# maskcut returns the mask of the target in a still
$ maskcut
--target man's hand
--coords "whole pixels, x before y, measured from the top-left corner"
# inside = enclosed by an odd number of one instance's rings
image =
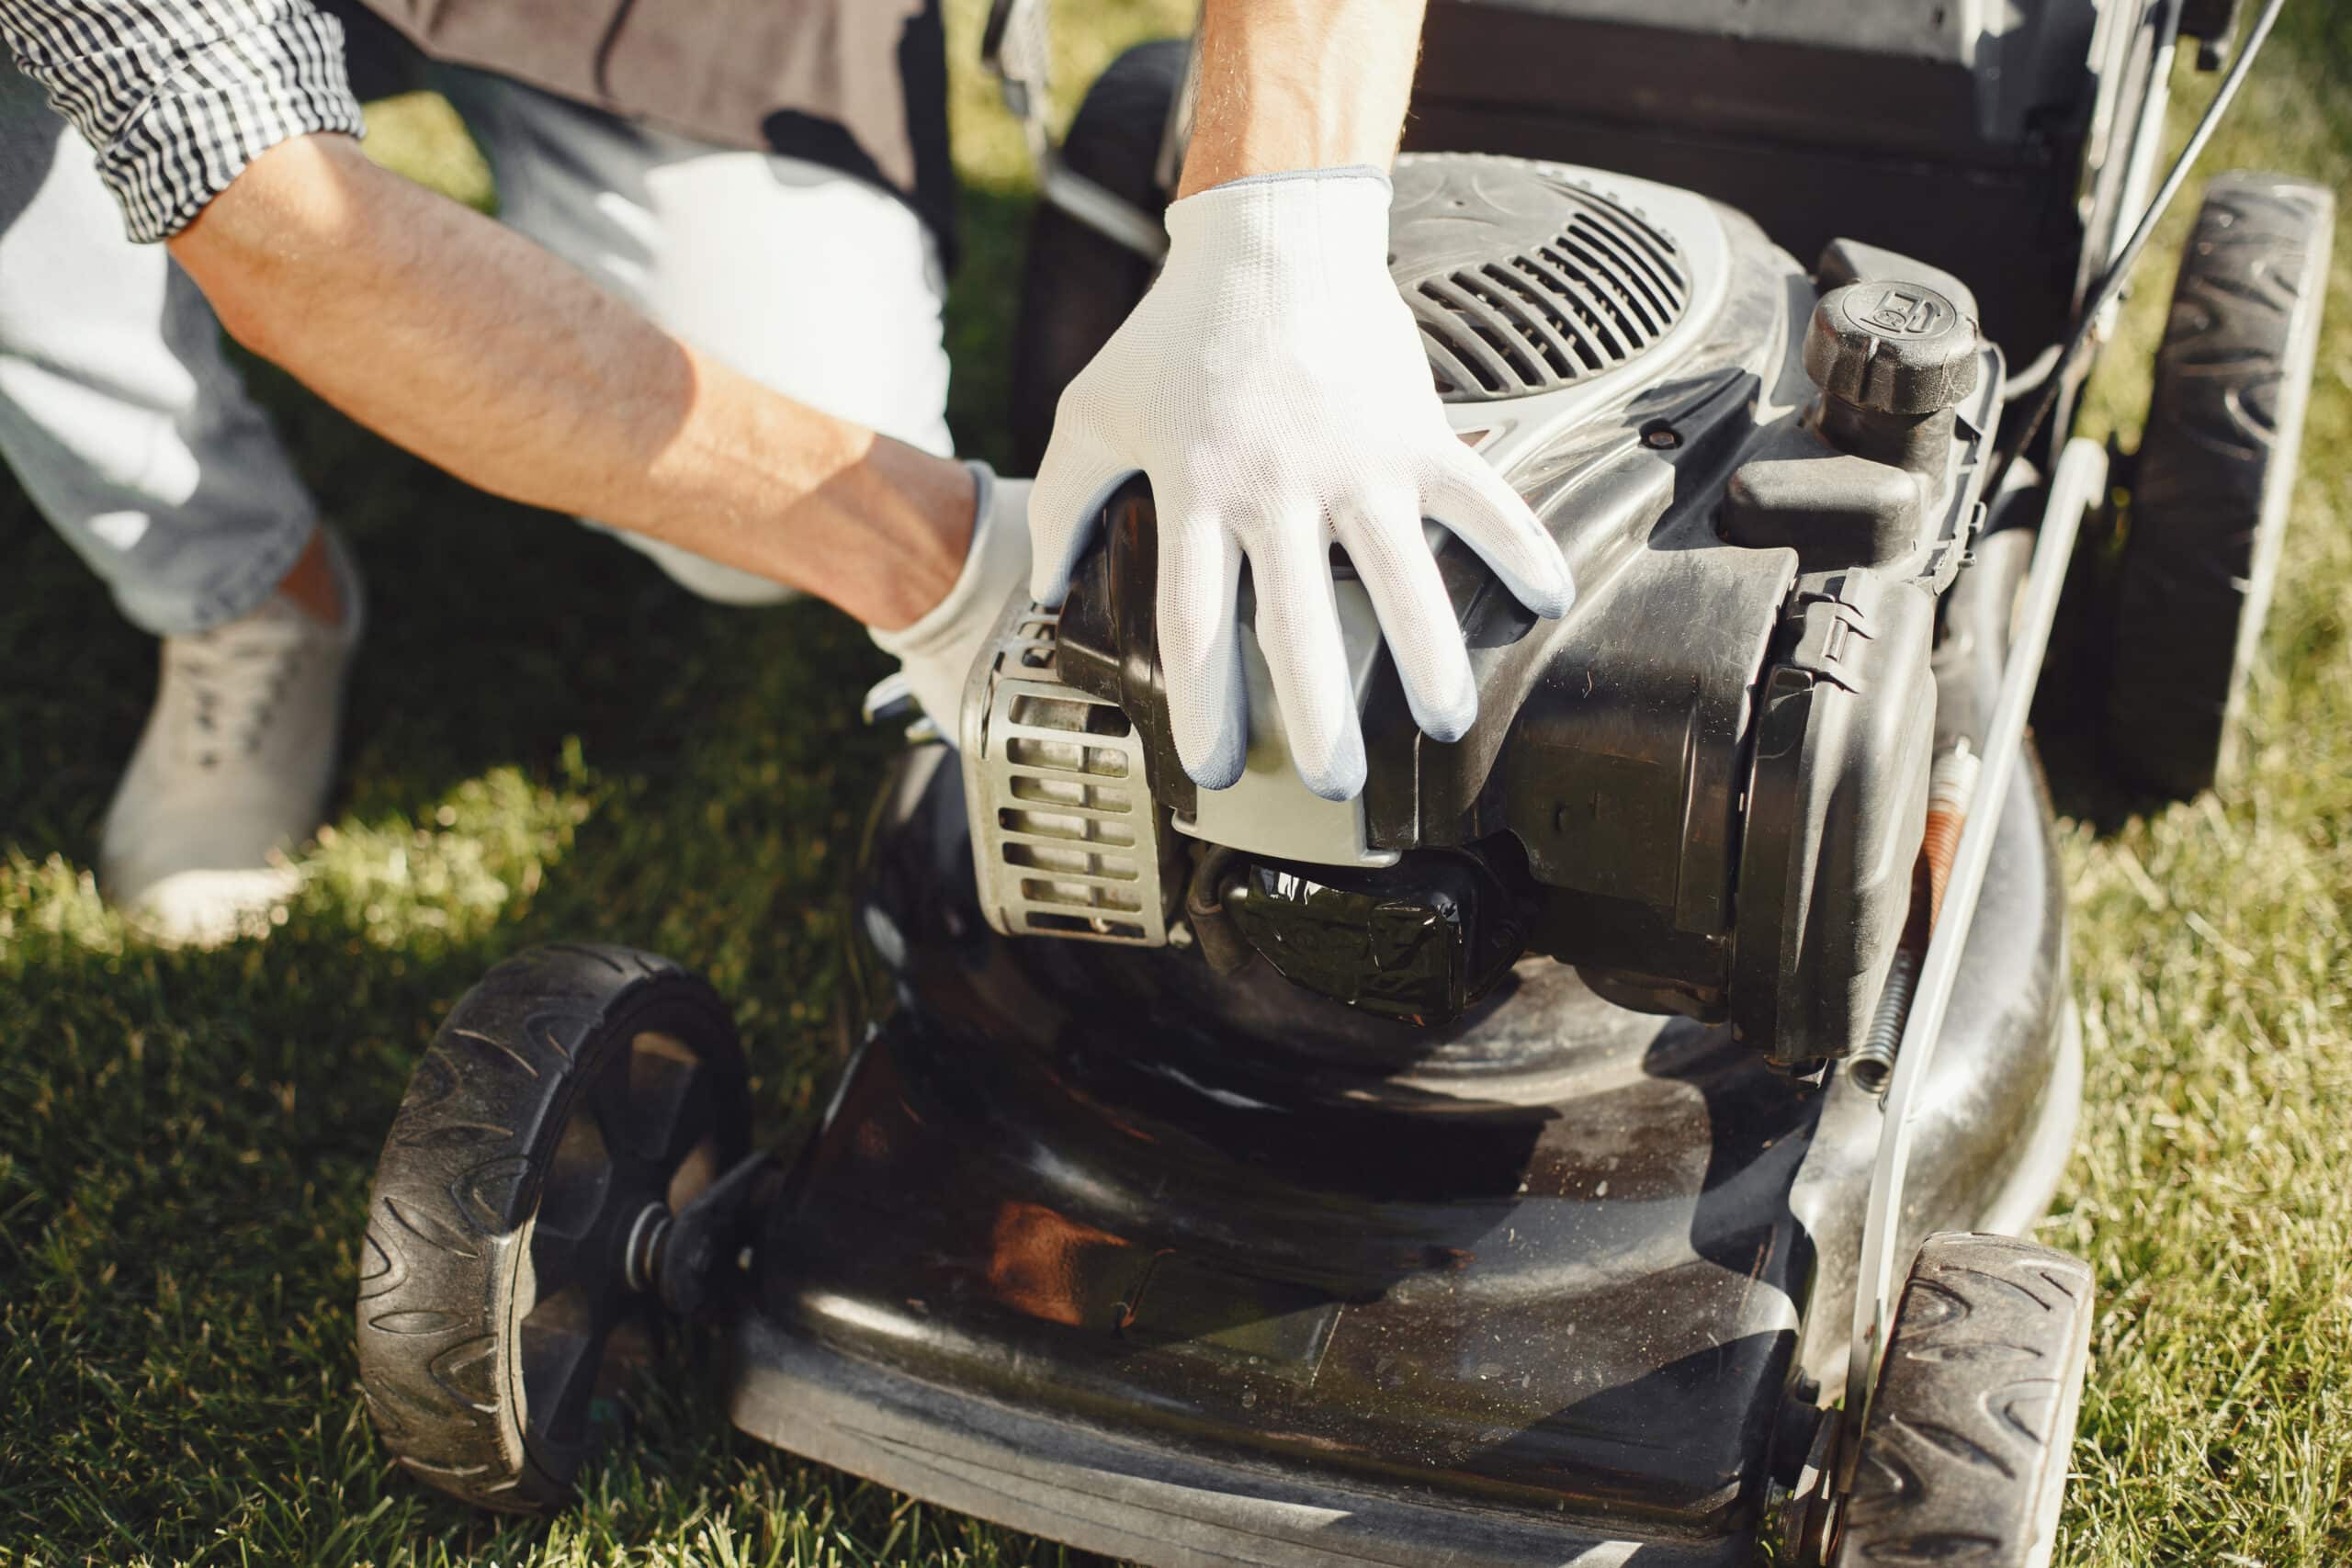
[[[1418,723],[1435,739],[1458,739],[1476,715],[1476,695],[1465,650],[1421,525],[1433,517],[1471,546],[1532,611],[1561,615],[1574,595],[1561,552],[1519,496],[1453,436],[1432,386],[1417,330],[1386,270],[1388,179],[1415,55],[1422,0],[1211,0],[1205,9],[1199,105],[1182,198],[1166,214],[1171,246],[1159,280],[1101,354],[1065,392],[1033,499],[1034,596],[1058,604],[1099,507],[1125,477],[1141,470],[1153,483],[1160,528],[1157,627],[1180,760],[1203,787],[1226,788],[1241,775],[1249,736],[1236,608],[1242,563],[1252,569],[1258,640],[1272,678],[1293,759],[1311,790],[1343,800],[1363,789],[1366,764],[1328,562],[1331,544],[1343,546],[1373,600]]]

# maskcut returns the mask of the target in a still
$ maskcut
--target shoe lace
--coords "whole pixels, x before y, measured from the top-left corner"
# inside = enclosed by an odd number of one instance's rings
[[[253,755],[258,749],[298,669],[307,640],[300,627],[271,620],[251,617],[189,636],[167,640],[164,653],[171,675],[184,683],[189,700],[187,713],[195,760],[204,769],[218,767],[224,754]]]

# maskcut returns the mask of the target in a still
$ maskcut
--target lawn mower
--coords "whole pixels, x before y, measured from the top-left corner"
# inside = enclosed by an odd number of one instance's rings
[[[2181,271],[2137,459],[2064,434],[2125,275],[2275,16],[2196,0],[1752,6],[1741,0],[1436,0],[1394,208],[1391,265],[1454,426],[1555,530],[1580,590],[1565,619],[1533,621],[1464,548],[1432,533],[1480,687],[1476,727],[1449,745],[1417,732],[1361,585],[1335,563],[1371,768],[1360,798],[1332,803],[1297,782],[1253,644],[1250,762],[1231,789],[1196,789],[1175,762],[1153,629],[1154,510],[1140,480],[1113,498],[1064,606],[1010,603],[956,715],[933,715],[888,772],[847,915],[854,990],[838,1088],[791,1149],[748,1149],[748,1088],[728,1005],[682,967],[619,946],[548,947],[500,964],[447,1016],[390,1131],[368,1211],[357,1319],[365,1397],[391,1453],[425,1483],[494,1509],[559,1506],[597,1436],[599,1397],[650,1319],[709,1322],[727,1346],[732,1420],[757,1438],[932,1502],[1083,1549],[1157,1565],[2046,1562],[2091,1340],[2091,1269],[2027,1239],[2065,1166],[2083,1083],[2051,807],[2025,731],[2063,595],[2105,649],[2092,678],[2104,754],[2143,790],[2193,794],[2214,780],[2277,563],[2332,233],[2327,191],[2274,175],[2211,180]],[[1148,287],[1183,136],[1187,45],[1149,43],[1112,64],[1057,147],[1046,135],[1035,8],[1000,5],[987,43],[1046,163],[1016,369],[1016,438],[1036,451],[1058,391]],[[2185,44],[2228,75],[2181,160],[2161,173],[2165,86]]]

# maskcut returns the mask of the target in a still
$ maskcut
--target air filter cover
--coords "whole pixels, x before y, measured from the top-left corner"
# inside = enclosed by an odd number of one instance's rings
[[[1632,363],[1664,339],[1689,307],[1692,288],[1688,258],[1670,232],[1628,207],[1580,184],[1566,170],[1510,159],[1461,155],[1428,155],[1401,160],[1395,174],[1390,271],[1419,323],[1439,393],[1450,403],[1514,398],[1566,387]]]

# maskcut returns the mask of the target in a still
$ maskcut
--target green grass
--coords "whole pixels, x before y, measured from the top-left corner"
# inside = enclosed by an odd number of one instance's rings
[[[553,1523],[502,1524],[435,1499],[394,1472],[360,1414],[349,1340],[354,1244],[380,1134],[439,1013],[498,956],[559,934],[629,941],[695,962],[737,1001],[768,1127],[805,1104],[830,1066],[838,886],[888,740],[858,728],[855,697],[884,664],[857,632],[820,605],[752,614],[702,606],[624,548],[550,517],[488,500],[387,448],[262,369],[254,373],[326,509],[358,542],[379,612],[358,678],[346,788],[280,931],[216,953],[167,953],[136,941],[98,904],[87,873],[100,813],[150,694],[153,653],[12,491],[0,499],[0,1563],[746,1564],[1058,1561],[1064,1554],[769,1451],[728,1432],[706,1366],[689,1359],[638,1412],[638,1433],[592,1475],[584,1506]],[[2076,789],[2065,844],[2091,1077],[2079,1149],[2045,1237],[2095,1260],[2103,1304],[2061,1561],[2074,1564],[2332,1564],[2352,1561],[2352,235],[2342,236],[2289,566],[2259,672],[2243,773],[2214,800],[2138,817]],[[1001,455],[1002,344],[1026,199],[1014,135],[967,73],[955,99],[970,231],[951,315],[956,430],[968,450]],[[2352,44],[2332,8],[2305,0],[2208,164],[2280,166],[2345,184],[2352,170]],[[464,197],[488,199],[486,178],[435,100],[404,99],[379,115],[379,155]],[[2153,260],[2090,418],[2130,431],[2169,279]],[[1181,20],[1182,0],[1093,7],[1064,80],[1080,84],[1121,43]],[[973,54],[975,0],[951,6],[956,58]]]

